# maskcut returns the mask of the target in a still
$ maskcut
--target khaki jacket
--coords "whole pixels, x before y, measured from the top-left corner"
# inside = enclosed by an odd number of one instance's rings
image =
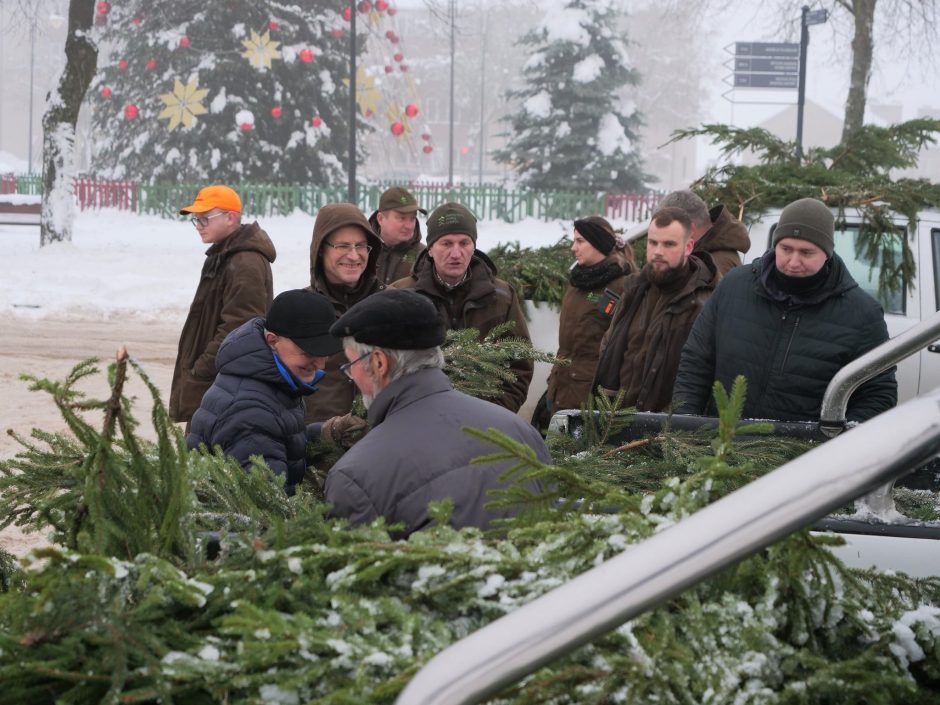
[[[740,253],[747,253],[751,245],[747,228],[743,223],[732,216],[728,209],[723,206],[716,206],[709,211],[712,223],[711,228],[697,240],[693,251],[695,254],[708,253],[711,257],[717,269],[719,275],[723,276],[733,268],[742,264]]]
[[[253,317],[264,316],[273,299],[273,279],[271,265],[276,256],[275,246],[257,222],[241,227],[222,241],[214,244],[208,249],[196,293],[181,333],[170,393],[169,410],[171,418],[178,422],[188,422],[199,406],[203,396],[216,377],[216,355],[226,335]]]
[[[568,365],[555,365],[549,375],[547,396],[553,412],[564,409],[577,409],[588,400],[598,360],[601,341],[613,318],[617,302],[622,295],[627,276],[635,269],[621,251],[614,250],[598,267],[604,276],[595,278],[594,282],[574,280],[580,285],[569,284],[561,306],[558,337],[559,343],[557,356],[559,360],[569,361]]]
[[[364,215],[353,204],[335,204],[327,212],[321,211],[316,218],[310,249],[310,269],[311,283],[309,289],[328,298],[333,305],[338,318],[352,306],[373,293],[384,288],[376,279],[375,274],[377,258],[382,242],[372,230]],[[368,244],[372,247],[366,267],[357,284],[352,287],[331,284],[324,276],[320,254],[324,242],[329,235],[341,227],[355,224],[366,232]],[[341,351],[329,357],[325,369],[326,375],[318,384],[318,391],[306,399],[306,424],[349,413],[357,390],[353,382],[339,371],[339,367],[346,362],[345,354]]]
[[[477,328],[481,342],[495,326],[508,321],[516,323],[510,336],[530,340],[528,329],[518,296],[509,283],[496,277],[496,268],[486,255],[478,251],[474,253],[469,267],[470,275],[467,281],[449,291],[439,284],[435,275],[432,261],[426,250],[419,256],[411,275],[392,284],[392,288],[407,288],[416,290],[425,295],[435,304],[447,329]],[[501,397],[492,401],[514,412],[518,411],[526,399],[533,372],[532,360],[515,360],[509,367],[517,379],[513,382],[504,384],[505,392]]]
[[[420,222],[416,221],[413,236],[407,241],[393,247],[388,246],[383,242],[379,250],[376,265],[376,278],[381,284],[386,285],[410,275],[420,253],[426,248],[421,241],[422,236]],[[380,229],[377,218],[378,211],[375,211],[370,217],[369,221],[376,235],[380,235]]]

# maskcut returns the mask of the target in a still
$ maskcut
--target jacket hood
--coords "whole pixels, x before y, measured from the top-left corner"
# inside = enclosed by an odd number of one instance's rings
[[[320,252],[327,237],[341,227],[354,226],[361,228],[366,235],[367,242],[372,248],[360,282],[374,279],[378,254],[383,243],[373,230],[372,226],[358,207],[350,203],[336,203],[324,206],[318,211],[315,221],[310,249],[310,266],[311,286],[314,291],[322,290],[327,283],[324,276],[320,257]]]
[[[216,366],[218,373],[239,377],[246,377],[258,380],[274,386],[293,397],[301,396],[303,387],[298,384],[293,388],[281,374],[275,363],[273,353],[264,338],[264,319],[259,316],[248,321],[228,335],[220,346],[216,359]]]
[[[751,244],[747,228],[742,222],[733,217],[725,206],[719,205],[708,211],[713,225],[696,243],[695,252],[712,252],[720,250],[732,250],[747,253],[750,248]]]
[[[409,240],[389,248],[395,250],[405,251],[422,240],[422,235],[420,221],[416,219],[413,236]],[[381,240],[380,231],[380,227],[377,218],[379,211],[375,210],[370,216],[368,220],[371,227],[376,236]]]
[[[798,306],[809,306],[816,305],[830,298],[842,295],[850,290],[859,287],[839,255],[834,253],[830,259],[830,271],[824,282],[819,288],[805,294],[796,294],[789,296],[792,303]],[[772,248],[760,258],[752,263],[751,270],[754,277],[755,288],[760,295],[775,300],[779,300],[768,291],[766,283],[770,270],[775,268],[775,252]]]
[[[214,244],[207,250],[206,255],[228,255],[241,251],[257,251],[271,263],[275,262],[276,254],[275,246],[265,231],[255,222],[249,224],[243,225],[230,235],[220,242]]]

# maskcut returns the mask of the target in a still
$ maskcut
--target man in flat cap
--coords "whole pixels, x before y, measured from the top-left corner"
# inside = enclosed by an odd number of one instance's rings
[[[370,216],[369,221],[373,229],[382,241],[382,245],[378,254],[376,268],[376,278],[382,284],[387,285],[410,274],[419,254],[425,249],[421,239],[422,235],[417,213],[427,216],[427,211],[420,207],[414,195],[404,187],[394,186],[381,193],[378,209]]]
[[[888,339],[882,307],[859,287],[834,249],[834,216],[828,207],[818,199],[804,198],[785,206],[773,234],[773,248],[753,264],[732,269],[721,282],[692,328],[682,354],[673,394],[674,412],[715,415],[711,392],[715,379],[729,389],[737,375],[745,375],[748,385],[743,417],[793,421],[819,421],[822,397],[831,379],[840,368]],[[898,395],[893,367],[860,386],[848,401],[847,420],[861,422],[894,406]]]
[[[476,249],[477,234],[476,219],[470,211],[460,204],[449,202],[437,207],[427,219],[427,249],[419,256],[411,275],[393,283],[391,287],[414,289],[430,299],[437,309],[446,329],[476,328],[482,341],[494,327],[511,320],[515,324],[509,335],[519,338],[530,339],[523,311],[517,294],[509,283],[496,277],[496,267],[485,254]],[[533,373],[532,360],[515,360],[509,366],[516,380],[503,382],[503,395],[492,401],[512,411],[518,411],[525,401]]]
[[[271,266],[277,254],[272,242],[256,221],[247,226],[241,223],[241,202],[237,193],[225,185],[211,185],[200,190],[194,202],[180,210],[180,214],[189,216],[203,242],[209,245],[194,299],[181,333],[169,400],[169,414],[174,421],[188,423],[214,379],[216,372],[215,357],[226,335],[251,318],[264,315],[273,298],[273,282]]]
[[[494,448],[461,430],[467,427],[482,429],[494,428],[533,449],[541,462],[552,463],[551,456],[537,431],[515,414],[493,404],[455,391],[442,369],[445,361],[440,347],[446,330],[434,306],[423,296],[410,290],[389,290],[369,298],[348,310],[331,328],[331,334],[342,338],[346,363],[342,369],[357,385],[367,406],[371,430],[334,465],[327,476],[325,491],[333,515],[348,519],[351,525],[359,525],[383,516],[387,524],[405,525],[392,535],[400,539],[431,524],[427,503],[448,498],[453,501],[452,526],[488,528],[494,519],[515,515],[514,508],[487,508],[491,491],[508,485],[499,479],[510,463],[471,464],[472,459],[492,453]],[[538,482],[528,480],[523,487],[534,494],[541,490]]]
[[[219,349],[216,359],[218,374],[193,417],[186,443],[190,449],[218,446],[227,455],[236,459],[248,470],[253,456],[261,456],[274,472],[284,477],[286,490],[290,495],[303,478],[306,465],[307,428],[304,419],[304,397],[315,393],[328,357],[342,350],[342,342],[328,332],[336,319],[332,305],[325,297],[306,290],[291,290],[278,294],[264,317],[253,318],[228,335]]]

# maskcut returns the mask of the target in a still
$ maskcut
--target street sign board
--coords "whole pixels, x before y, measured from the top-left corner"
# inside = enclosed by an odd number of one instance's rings
[[[799,65],[799,59],[787,57],[775,58],[754,57],[746,56],[736,56],[734,62],[734,71],[742,73],[798,73]]]
[[[805,24],[808,26],[825,23],[828,18],[828,10],[824,9],[821,9],[809,12],[805,16]]]
[[[800,52],[800,43],[777,43],[755,42],[736,42],[735,47],[735,53],[736,57],[748,56],[755,57],[790,57],[798,59]]]
[[[798,74],[744,73],[735,73],[734,78],[734,87],[739,88],[767,88],[794,89],[798,87]]]

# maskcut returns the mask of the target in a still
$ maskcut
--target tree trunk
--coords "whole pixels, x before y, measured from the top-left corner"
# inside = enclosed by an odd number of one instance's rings
[[[40,228],[40,246],[54,242],[70,241],[74,216],[73,186],[74,172],[74,144],[75,128],[80,108],[87,90],[96,72],[98,49],[91,36],[96,0],[70,0],[68,15],[68,33],[65,46],[66,62],[56,90],[49,95],[43,119],[43,189]]]
[[[843,131],[841,141],[844,144],[852,133],[862,127],[864,120],[867,92],[871,74],[873,50],[873,29],[876,0],[855,0],[852,4],[854,19],[854,34],[852,42],[853,55],[849,90],[845,108]]]

